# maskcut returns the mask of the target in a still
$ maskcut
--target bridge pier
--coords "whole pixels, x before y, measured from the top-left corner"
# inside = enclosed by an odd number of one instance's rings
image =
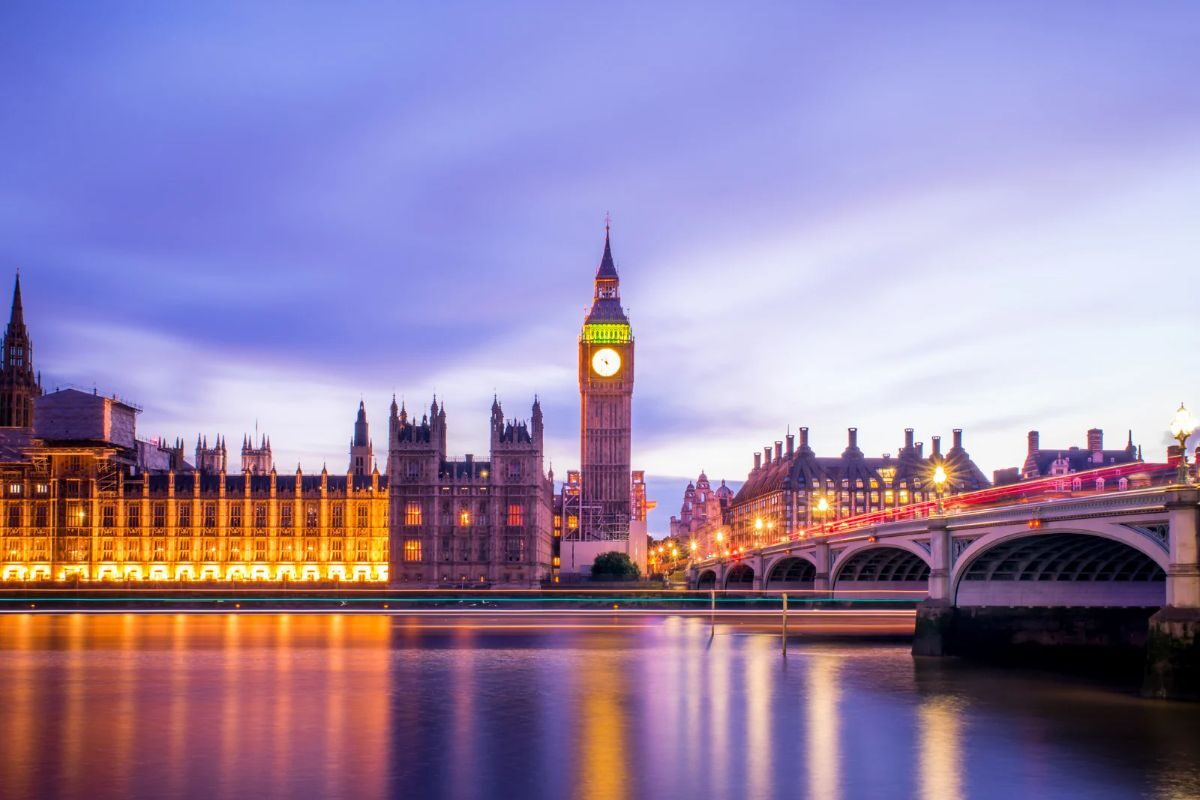
[[[830,545],[825,542],[819,542],[814,546],[815,571],[814,590],[828,592],[831,588],[830,576],[831,560]]]
[[[1166,583],[1167,605],[1150,618],[1146,669],[1143,690],[1145,694],[1156,697],[1200,700],[1200,492],[1194,489],[1183,489],[1169,494],[1166,503],[1170,525],[1169,539],[1170,557]]]

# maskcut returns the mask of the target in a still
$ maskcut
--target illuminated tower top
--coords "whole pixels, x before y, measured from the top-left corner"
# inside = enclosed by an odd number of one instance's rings
[[[618,344],[632,341],[631,327],[620,302],[619,279],[612,255],[609,229],[606,224],[606,235],[603,256],[595,277],[595,284],[593,304],[583,326],[582,341],[589,343],[601,343]]]

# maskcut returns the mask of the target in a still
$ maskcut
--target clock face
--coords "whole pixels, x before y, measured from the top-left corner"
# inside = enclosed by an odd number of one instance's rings
[[[621,364],[621,360],[619,354],[614,350],[610,348],[603,348],[598,350],[593,354],[591,362],[593,371],[601,377],[610,377],[616,374],[620,368]]]

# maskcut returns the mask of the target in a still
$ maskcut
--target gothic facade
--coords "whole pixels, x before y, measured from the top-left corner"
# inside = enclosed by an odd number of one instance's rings
[[[494,399],[491,411],[489,455],[485,461],[470,454],[458,458],[447,455],[447,418],[445,406],[434,399],[427,414],[410,419],[406,408],[392,403],[389,425],[388,471],[392,530],[389,571],[393,585],[451,586],[536,585],[551,576],[553,480],[543,472],[543,420],[540,404],[535,398],[529,422],[505,419],[500,402]]]

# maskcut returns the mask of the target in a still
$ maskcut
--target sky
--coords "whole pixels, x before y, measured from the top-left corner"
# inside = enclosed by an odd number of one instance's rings
[[[1026,431],[1039,429],[1044,448],[1084,443],[1088,427],[1104,428],[1109,446],[1121,446],[1129,428],[1149,459],[1163,458],[1169,421],[1180,400],[1200,408],[1195,282],[1200,248],[1200,5],[1185,3],[605,3],[51,4],[11,2],[0,6],[0,279],[19,270],[36,363],[46,386],[91,386],[141,404],[140,436],[226,436],[234,449],[255,426],[271,436],[279,469],[345,470],[356,405],[365,400],[379,457],[386,449],[386,408],[394,393],[412,409],[445,400],[451,452],[484,454],[493,392],[509,417],[527,417],[535,393],[545,407],[548,457],[560,479],[579,462],[576,344],[611,213],[613,248],[637,345],[633,462],[651,476],[651,533],[663,534],[689,476],[744,480],[754,452],[804,424],[819,454],[839,454],[853,425],[867,454],[896,453],[909,426],[922,441],[963,427],[966,448],[986,472],[1023,461]]]

